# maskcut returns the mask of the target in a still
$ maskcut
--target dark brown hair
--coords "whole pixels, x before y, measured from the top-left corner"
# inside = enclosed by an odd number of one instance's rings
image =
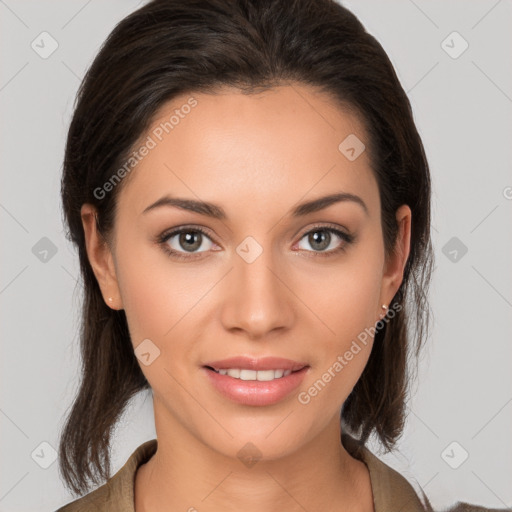
[[[358,115],[365,127],[371,166],[379,186],[383,234],[387,255],[392,251],[397,231],[395,212],[404,203],[412,209],[412,240],[403,282],[388,308],[398,306],[395,317],[377,332],[368,364],[340,411],[345,427],[364,444],[372,432],[389,451],[403,431],[406,401],[415,364],[429,327],[427,293],[433,261],[430,237],[430,176],[423,145],[414,123],[410,103],[383,48],[350,11],[332,0],[153,0],[121,21],[109,35],[85,76],[79,90],[65,148],[62,182],[62,200],[68,239],[78,247],[84,293],[80,338],[82,363],[80,387],[62,432],[59,449],[60,472],[69,488],[78,495],[89,490],[89,480],[95,484],[110,477],[110,440],[112,431],[132,396],[150,386],[140,369],[130,339],[125,312],[110,309],[104,301],[87,256],[80,210],[85,202],[97,207],[97,228],[107,241],[113,232],[117,196],[124,182],[100,199],[94,194],[121,166],[150,125],[158,109],[181,93],[210,92],[221,86],[235,86],[245,95],[291,82],[313,85]]]

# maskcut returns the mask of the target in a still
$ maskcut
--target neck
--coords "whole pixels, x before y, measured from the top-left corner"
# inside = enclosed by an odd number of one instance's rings
[[[139,468],[135,482],[135,512],[158,512],[166,510],[201,511],[214,511],[275,512],[285,510],[292,512],[323,510],[374,512],[368,469],[365,464],[353,458],[342,445],[339,419],[335,418],[321,434],[292,454],[275,460],[256,459],[245,464],[237,458],[228,457],[214,450],[200,441],[178,423],[170,424],[167,417],[164,425],[155,408],[155,421],[158,443],[157,451],[150,460]]]

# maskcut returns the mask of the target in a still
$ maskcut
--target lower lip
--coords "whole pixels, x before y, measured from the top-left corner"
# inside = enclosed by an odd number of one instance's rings
[[[286,376],[270,381],[246,381],[239,379],[233,378],[227,375],[222,375],[210,369],[203,367],[210,381],[217,390],[226,397],[233,401],[243,405],[260,406],[272,405],[282,400],[300,385],[303,380],[308,369],[307,366]]]

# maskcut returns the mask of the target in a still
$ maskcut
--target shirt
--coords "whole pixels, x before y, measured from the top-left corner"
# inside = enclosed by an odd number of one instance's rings
[[[398,472],[383,462],[365,447],[352,437],[343,432],[342,439],[342,444],[352,456],[364,462],[369,470],[375,512],[419,512],[432,511],[428,498],[424,495],[425,507],[410,483]],[[151,458],[157,448],[157,439],[152,439],[142,444],[135,450],[122,467],[104,484],[95,490],[58,509],[56,512],[135,512],[134,503],[134,486],[137,469]],[[512,509],[490,509],[464,503],[459,503],[445,512],[482,512],[487,511],[506,512]]]

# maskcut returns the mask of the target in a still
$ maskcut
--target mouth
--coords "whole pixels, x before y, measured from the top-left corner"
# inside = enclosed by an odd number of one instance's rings
[[[286,369],[255,370],[238,368],[218,369],[212,367],[206,366],[206,368],[221,375],[226,375],[233,378],[245,381],[257,381],[266,382],[281,378],[289,375],[294,372],[290,369]]]
[[[237,357],[219,361],[209,362],[202,367],[214,389],[224,397],[243,405],[263,406],[274,404],[282,400],[301,384],[310,366],[304,363],[282,358],[270,357],[258,359],[247,357]]]
[[[237,356],[222,360],[209,362],[204,367],[219,374],[246,381],[270,381],[289,376],[292,372],[300,371],[309,364],[279,357],[269,357],[257,358],[242,356]]]

